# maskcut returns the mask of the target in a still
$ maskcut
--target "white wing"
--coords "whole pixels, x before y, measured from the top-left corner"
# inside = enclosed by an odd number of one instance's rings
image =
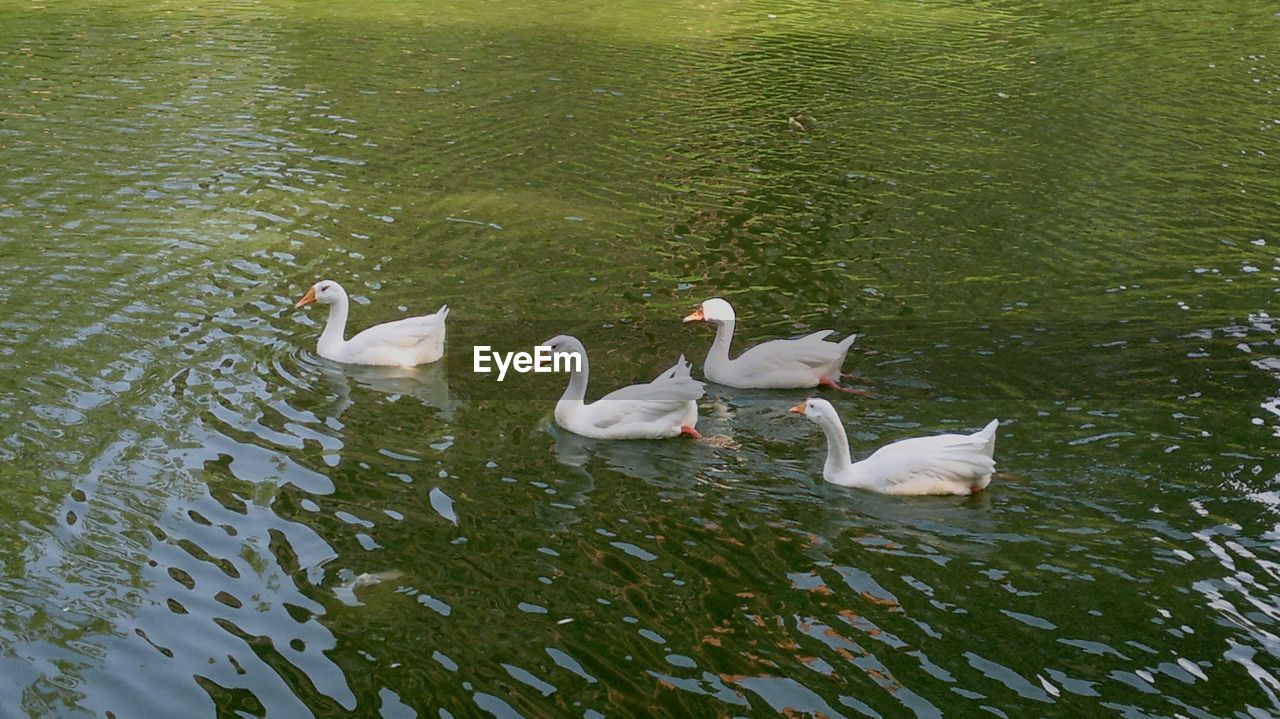
[[[857,336],[851,335],[838,343],[823,341],[835,330],[824,330],[796,339],[771,340],[757,345],[745,351],[730,362],[734,365],[747,368],[752,372],[765,372],[800,365],[815,370],[820,370],[843,358]]]
[[[692,378],[689,364],[682,354],[676,364],[663,372],[651,382],[632,385],[621,388],[602,397],[600,401],[609,400],[639,400],[680,401],[697,400],[703,396],[705,384]]]
[[[647,423],[685,412],[691,402],[703,397],[705,384],[690,377],[690,365],[682,355],[675,365],[662,373],[652,382],[627,386],[609,393],[590,405],[593,424],[602,428],[621,423]]]
[[[994,452],[995,432],[999,421],[995,419],[982,430],[972,435],[948,434],[902,440],[881,448],[860,463],[865,470],[882,479],[892,493],[893,486],[928,480],[951,483],[969,483],[995,472]]]
[[[434,338],[444,331],[448,310],[447,304],[436,313],[431,315],[412,317],[376,325],[357,334],[347,342],[352,351],[358,352],[377,347],[395,347],[409,349],[423,342]]]

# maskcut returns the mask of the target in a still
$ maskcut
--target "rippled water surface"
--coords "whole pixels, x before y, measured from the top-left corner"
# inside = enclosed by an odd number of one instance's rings
[[[802,2],[61,2],[0,0],[0,714],[34,716],[647,716],[1108,716],[1259,717],[1280,714],[1280,360],[1275,309],[1280,269],[1280,19],[1266,2]],[[592,350],[592,391],[652,377],[682,351],[700,360],[711,336],[678,318],[713,295],[730,296],[740,312],[739,344],[829,327],[861,334],[847,367],[869,378],[874,399],[835,397],[858,457],[887,440],[1002,421],[997,460],[1011,478],[972,498],[882,498],[821,483],[821,432],[784,412],[802,394],[709,387],[700,430],[734,437],[739,449],[681,441],[614,443],[580,440],[548,424],[562,377],[474,375],[471,345],[516,349],[560,332],[578,333]],[[415,371],[340,368],[313,354],[324,310],[294,311],[291,304],[320,276],[345,283],[357,326],[451,305],[449,358]],[[817,125],[796,131],[786,119],[804,111]]]

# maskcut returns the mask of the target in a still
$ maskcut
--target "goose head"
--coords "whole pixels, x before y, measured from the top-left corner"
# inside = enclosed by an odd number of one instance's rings
[[[549,348],[553,355],[568,354],[581,356],[585,354],[585,348],[581,341],[575,337],[568,335],[558,335],[548,339],[540,344]]]
[[[695,311],[683,318],[684,323],[703,321],[715,323],[734,322],[736,317],[735,313],[729,302],[721,298],[713,298],[703,302]]]
[[[312,285],[304,295],[295,305],[295,309],[301,308],[312,303],[331,304],[345,297],[345,291],[338,283],[330,280],[323,280]]]
[[[824,399],[812,397],[793,407],[789,411],[803,416],[820,425],[840,425],[840,420],[838,414],[830,402]]]

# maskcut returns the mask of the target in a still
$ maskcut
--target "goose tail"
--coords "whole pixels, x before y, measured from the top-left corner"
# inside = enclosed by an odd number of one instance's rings
[[[984,440],[984,453],[993,458],[995,448],[996,434],[999,424],[999,419],[993,419],[981,430],[975,436],[978,438]]]

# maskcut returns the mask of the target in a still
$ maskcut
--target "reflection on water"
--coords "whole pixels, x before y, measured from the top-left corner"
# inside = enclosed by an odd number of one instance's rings
[[[1274,163],[1275,19],[1266,8],[1105,4],[807,3],[803,5],[439,6],[270,2],[199,6],[65,3],[7,9],[0,31],[0,431],[0,703],[25,716],[241,715],[530,716],[809,714],[832,716],[1261,715],[1277,714],[1277,434]],[[796,394],[708,387],[700,428],[738,443],[584,441],[548,424],[559,379],[501,386],[470,372],[470,335],[505,321],[594,337],[611,387],[654,375],[660,357],[700,356],[710,338],[677,325],[700,297],[729,296],[743,317],[744,343],[826,327],[862,333],[848,367],[872,379],[876,399],[837,398],[856,457],[892,440],[1001,416],[1000,466],[1024,478],[967,498],[895,498],[849,492],[820,481],[822,437],[784,413]],[[409,371],[335,366],[313,356],[316,326],[291,303],[318,276],[342,278],[360,326],[449,302],[459,319],[447,362]],[[816,122],[798,133],[786,120],[804,112]]]
[[[406,398],[416,399],[425,405],[440,410],[440,419],[451,420],[459,403],[450,395],[443,363],[435,363],[412,368],[365,366],[345,366],[316,357],[309,359],[328,385],[330,394],[336,396],[340,406],[333,409],[333,416],[339,416],[356,401],[353,397],[352,385],[386,395],[386,402],[394,402]]]
[[[705,451],[700,458],[698,450],[703,448],[692,441],[676,442],[643,441],[621,442],[589,439],[556,427],[547,429],[554,434],[554,449],[557,461],[569,467],[585,468],[591,460],[603,461],[609,469],[634,479],[656,481],[679,481],[683,475],[691,474],[690,468],[701,465],[700,459],[705,461]]]

